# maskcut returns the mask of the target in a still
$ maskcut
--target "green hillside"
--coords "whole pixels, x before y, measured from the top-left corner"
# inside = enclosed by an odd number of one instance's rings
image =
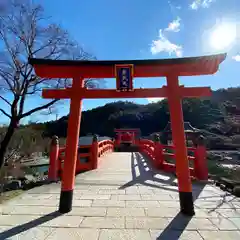
[[[208,139],[209,148],[224,148],[223,144],[227,148],[236,148],[240,143],[240,121],[237,120],[237,116],[240,116],[240,87],[237,88],[222,89],[213,92],[212,97],[203,99],[184,99],[183,103],[184,121],[190,122],[193,127],[201,129],[203,133]],[[80,136],[83,136],[90,133],[95,133],[104,136],[114,136],[114,128],[140,128],[143,136],[147,136],[154,132],[161,132],[170,120],[167,99],[158,102],[145,105],[140,105],[129,101],[125,102],[121,101],[107,104],[97,108],[83,112],[82,116]],[[21,136],[25,136],[24,131],[29,136],[29,127],[34,132],[40,133],[45,137],[50,137],[53,135],[57,135],[62,138],[65,138],[67,134],[67,123],[68,117],[66,116],[58,120],[39,124],[33,124],[25,126],[21,126],[17,132],[21,132]]]
[[[162,131],[170,119],[169,114],[168,103],[166,99],[156,103],[152,103],[145,105],[140,105],[129,101],[125,102],[121,101],[107,104],[104,106],[83,112],[81,126],[81,135],[83,136],[89,133],[95,133],[101,135],[113,136],[114,128],[140,128],[144,136],[150,135],[152,133]],[[211,98],[199,99],[184,99],[183,103],[184,121],[190,122],[193,126],[202,130],[206,136],[221,144],[224,142],[228,145],[235,144],[239,144],[240,126],[236,119],[237,115],[240,115],[240,87],[236,88],[222,89],[214,91]],[[68,117],[67,116],[55,121],[46,123],[45,128],[45,135],[50,136],[55,134],[61,137],[66,137],[67,129],[67,121]]]

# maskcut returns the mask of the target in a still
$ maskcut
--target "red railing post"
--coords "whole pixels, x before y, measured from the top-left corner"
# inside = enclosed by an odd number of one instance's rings
[[[163,147],[161,143],[159,142],[158,141],[155,145],[155,147],[157,150],[157,157],[156,155],[157,165],[160,169],[161,168],[164,162]]]
[[[62,173],[63,169],[62,164],[63,166],[62,161],[64,164],[65,156],[65,147],[63,148],[59,148],[58,158],[57,163],[57,172],[58,178],[62,179]],[[62,157],[62,153],[64,153],[64,157]]]
[[[158,134],[154,134],[153,138],[154,146],[154,154],[153,159],[154,157],[153,161],[154,159],[154,165],[157,169],[158,167],[159,151],[159,138]]]
[[[145,146],[144,139],[139,139],[139,152],[144,153],[145,153]]]
[[[139,139],[135,138],[135,145],[138,146],[139,146]]]
[[[208,179],[208,175],[207,158],[207,154],[205,144],[205,140],[203,136],[201,135],[198,139],[197,148],[196,146],[195,154],[194,171],[197,179],[202,180],[206,180]]]
[[[59,141],[57,136],[53,136],[51,142],[50,148],[49,163],[48,179],[51,181],[57,181],[58,173],[58,165],[59,147]]]
[[[98,139],[97,135],[94,135],[92,141],[91,150],[90,148],[91,152],[91,157],[92,165],[92,169],[97,169],[98,165]]]
[[[117,138],[117,145],[120,145],[121,141],[121,133],[118,133]]]
[[[154,148],[155,164],[156,168],[161,168],[163,163],[163,147],[160,141],[160,136],[157,134],[155,134],[154,137]]]
[[[120,133],[117,133],[115,139],[114,144],[114,148],[117,150],[119,147],[121,139],[120,138]]]
[[[141,139],[139,137],[138,144],[138,149],[140,153],[143,153],[142,144]]]
[[[133,131],[132,136],[132,144],[135,144],[135,133]]]
[[[114,152],[114,141],[112,139],[111,144],[111,151]]]

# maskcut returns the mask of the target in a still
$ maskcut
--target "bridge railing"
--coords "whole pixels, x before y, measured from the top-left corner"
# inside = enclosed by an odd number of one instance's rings
[[[165,160],[168,158],[172,158],[176,163],[175,147],[173,146],[167,145],[163,145],[159,142],[154,142],[150,140],[145,139],[141,139],[139,142],[140,152],[142,152],[149,156],[149,157],[152,161],[153,164],[156,168],[161,169],[168,172],[175,172],[176,170],[176,166],[174,163],[170,163]],[[187,149],[188,153],[188,160],[192,163],[193,167],[189,167],[190,173],[191,176],[196,178],[200,180],[205,180],[208,178],[208,174],[206,154],[206,149],[204,145],[203,144],[199,144],[196,148],[192,147],[188,147]]]
[[[78,147],[77,159],[76,166],[76,173],[89,170],[96,169],[98,165],[98,158],[107,153],[108,152],[113,151],[114,147],[114,145],[113,141],[107,139],[107,140],[98,141],[98,140],[93,138],[92,144],[90,145],[82,145]],[[50,150],[49,169],[48,174],[48,178],[52,180],[56,180],[60,175],[61,178],[63,168],[65,161],[65,155],[66,147],[59,147],[59,143],[56,136],[54,136],[51,143]]]
[[[99,142],[97,141],[98,140],[93,138],[93,141],[91,147],[92,165],[92,169],[97,169],[98,165],[98,158],[105,154],[114,150],[114,143],[113,141],[109,139],[110,140],[103,140]]]

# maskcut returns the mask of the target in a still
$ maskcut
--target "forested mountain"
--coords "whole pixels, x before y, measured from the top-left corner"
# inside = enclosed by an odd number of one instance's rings
[[[184,120],[190,122],[193,127],[200,129],[204,132],[205,136],[209,138],[212,146],[217,144],[220,146],[224,145],[240,144],[240,87],[236,88],[222,89],[213,92],[212,96],[209,98],[195,99],[184,99],[183,104]],[[154,132],[158,132],[162,131],[170,120],[167,98],[156,103],[152,103],[145,105],[140,105],[129,101],[125,102],[121,101],[110,103],[82,113],[81,130],[80,135],[83,136],[87,134],[94,133],[104,136],[114,136],[114,128],[140,128],[143,136],[147,136]],[[30,125],[20,126],[20,127],[16,134],[21,133],[21,138],[25,139],[24,134],[26,128],[26,135],[29,135],[29,127],[34,137],[34,131],[36,131],[38,137],[40,133],[43,137],[51,137],[52,135],[56,135],[62,138],[65,138],[67,134],[67,125],[68,115],[58,120],[45,123],[31,123]],[[3,133],[3,129],[1,129],[0,134]]]
[[[140,128],[142,132],[142,135],[148,135],[154,132],[158,132],[164,129],[169,120],[169,112],[167,99],[165,99],[156,103],[152,103],[145,105],[140,105],[129,101],[125,102],[121,101],[107,104],[104,106],[83,112],[81,126],[81,135],[85,135],[89,133],[95,133],[102,135],[113,136],[113,132],[114,128]],[[240,87],[236,88],[222,89],[213,92],[212,97],[201,99],[184,99],[183,104],[184,120],[190,122],[195,128],[204,129],[213,133],[229,136],[240,134],[239,129],[239,123],[237,118],[240,114]],[[65,138],[67,130],[67,121],[68,117],[67,116],[55,121],[46,123],[45,134],[50,135],[55,134]]]

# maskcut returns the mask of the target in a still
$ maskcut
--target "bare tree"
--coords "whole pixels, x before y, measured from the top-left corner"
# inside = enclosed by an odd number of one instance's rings
[[[49,18],[44,17],[44,12],[42,7],[26,0],[11,0],[5,2],[4,8],[2,7],[0,13],[0,104],[0,112],[4,115],[9,118],[9,124],[6,133],[1,142],[0,151],[0,170],[4,163],[4,157],[11,139],[15,131],[18,127],[20,120],[34,113],[47,109],[51,112],[52,107],[59,99],[55,99],[47,102],[45,104],[36,106],[31,109],[26,110],[26,101],[34,99],[38,96],[42,88],[51,88],[49,87],[59,88],[71,84],[70,79],[55,79],[39,78],[35,73],[33,67],[29,64],[28,59],[34,57],[50,59],[81,59],[83,60],[94,59],[94,57],[86,52],[75,42],[71,40],[69,34],[58,25],[49,23]],[[91,79],[85,80],[85,85],[90,88],[97,87],[98,82]]]

